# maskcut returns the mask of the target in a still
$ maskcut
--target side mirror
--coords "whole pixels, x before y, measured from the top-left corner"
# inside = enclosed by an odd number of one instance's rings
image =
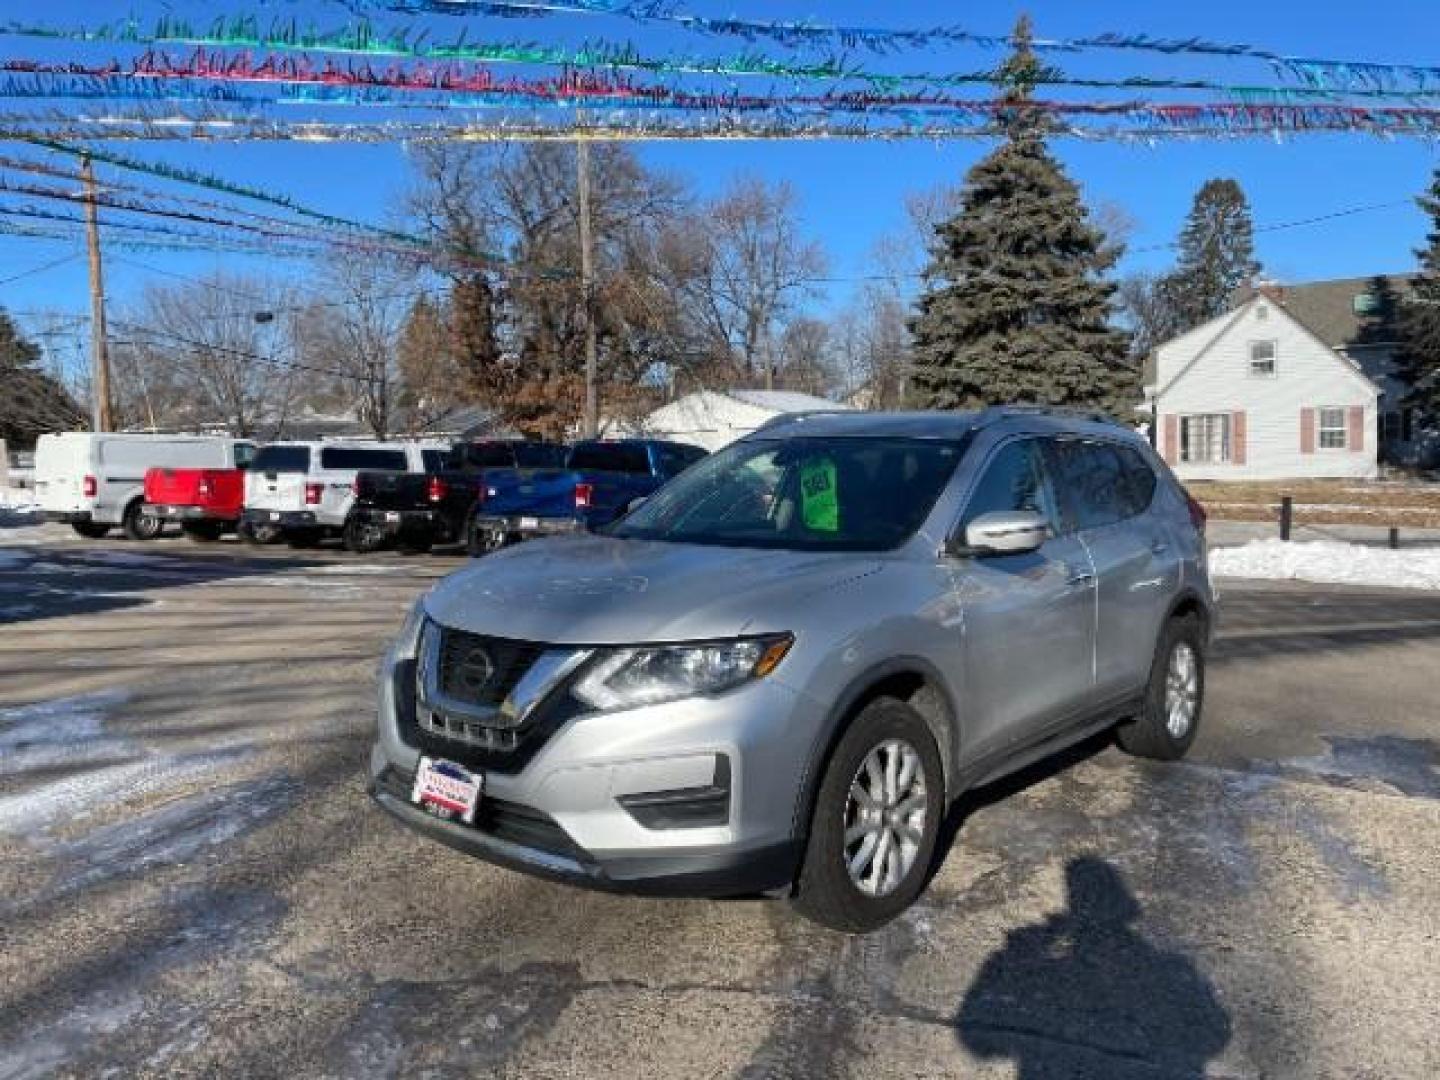
[[[1049,538],[1049,524],[1044,515],[1031,511],[997,511],[980,515],[966,526],[961,545],[951,553],[973,556],[1007,555],[1034,552]]]

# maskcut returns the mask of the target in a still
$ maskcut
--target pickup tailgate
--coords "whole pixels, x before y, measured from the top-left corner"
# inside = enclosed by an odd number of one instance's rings
[[[429,478],[426,474],[375,470],[362,470],[356,474],[354,485],[357,505],[378,509],[418,509],[428,506],[428,490]]]
[[[144,499],[149,504],[176,506],[197,506],[213,511],[239,514],[243,499],[244,473],[237,469],[174,469],[161,467],[147,470],[145,478]]]
[[[306,474],[298,472],[251,472],[245,475],[245,507],[253,509],[291,511],[306,510]]]
[[[484,493],[479,513],[501,515],[522,515],[542,517],[573,516],[576,508],[575,487],[583,479],[579,474],[563,469],[520,470],[493,469],[485,471],[482,482]]]

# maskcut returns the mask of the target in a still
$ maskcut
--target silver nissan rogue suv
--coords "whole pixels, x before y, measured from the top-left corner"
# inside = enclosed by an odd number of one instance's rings
[[[1197,734],[1216,601],[1207,575],[1203,514],[1141,437],[1117,425],[1055,410],[1014,408],[943,414],[812,413],[780,419],[686,470],[603,534],[541,540],[491,555],[448,577],[417,603],[383,665],[370,791],[387,812],[440,842],[507,867],[597,888],[677,896],[787,893],[807,916],[835,929],[866,932],[893,918],[916,899],[931,873],[941,821],[959,795],[1112,725],[1126,751],[1161,760],[1183,756]]]

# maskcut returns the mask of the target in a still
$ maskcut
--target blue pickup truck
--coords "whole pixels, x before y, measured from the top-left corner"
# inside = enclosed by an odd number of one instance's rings
[[[524,470],[488,470],[467,537],[470,554],[481,555],[524,539],[597,528],[617,520],[635,499],[647,496],[707,453],[700,448],[663,440],[582,441],[571,447],[561,468]]]

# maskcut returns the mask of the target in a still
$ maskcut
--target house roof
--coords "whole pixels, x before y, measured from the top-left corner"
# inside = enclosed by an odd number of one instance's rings
[[[1248,299],[1230,312],[1194,331],[1166,343],[1167,347],[1191,337],[1206,341],[1156,393],[1157,398],[1176,384],[1228,333],[1231,328],[1250,307],[1261,302],[1275,303],[1272,296],[1252,293]],[[1351,375],[1378,395],[1381,390],[1360,368],[1355,361],[1322,340],[1309,325],[1299,319],[1285,306],[1281,305],[1281,311]],[[1206,330],[1208,335],[1200,335],[1199,330]]]
[[[743,403],[775,413],[789,413],[853,408],[848,405],[801,392],[778,390],[741,390],[724,390],[725,395]]]
[[[1394,305],[1365,312],[1362,306],[1388,287],[1397,298],[1409,295],[1413,274],[1382,274],[1369,277],[1346,278],[1290,285],[1266,286],[1263,291],[1330,348],[1347,349],[1356,346],[1394,342],[1398,337],[1394,322]],[[1254,294],[1254,290],[1247,288],[1241,298],[1248,301]]]

